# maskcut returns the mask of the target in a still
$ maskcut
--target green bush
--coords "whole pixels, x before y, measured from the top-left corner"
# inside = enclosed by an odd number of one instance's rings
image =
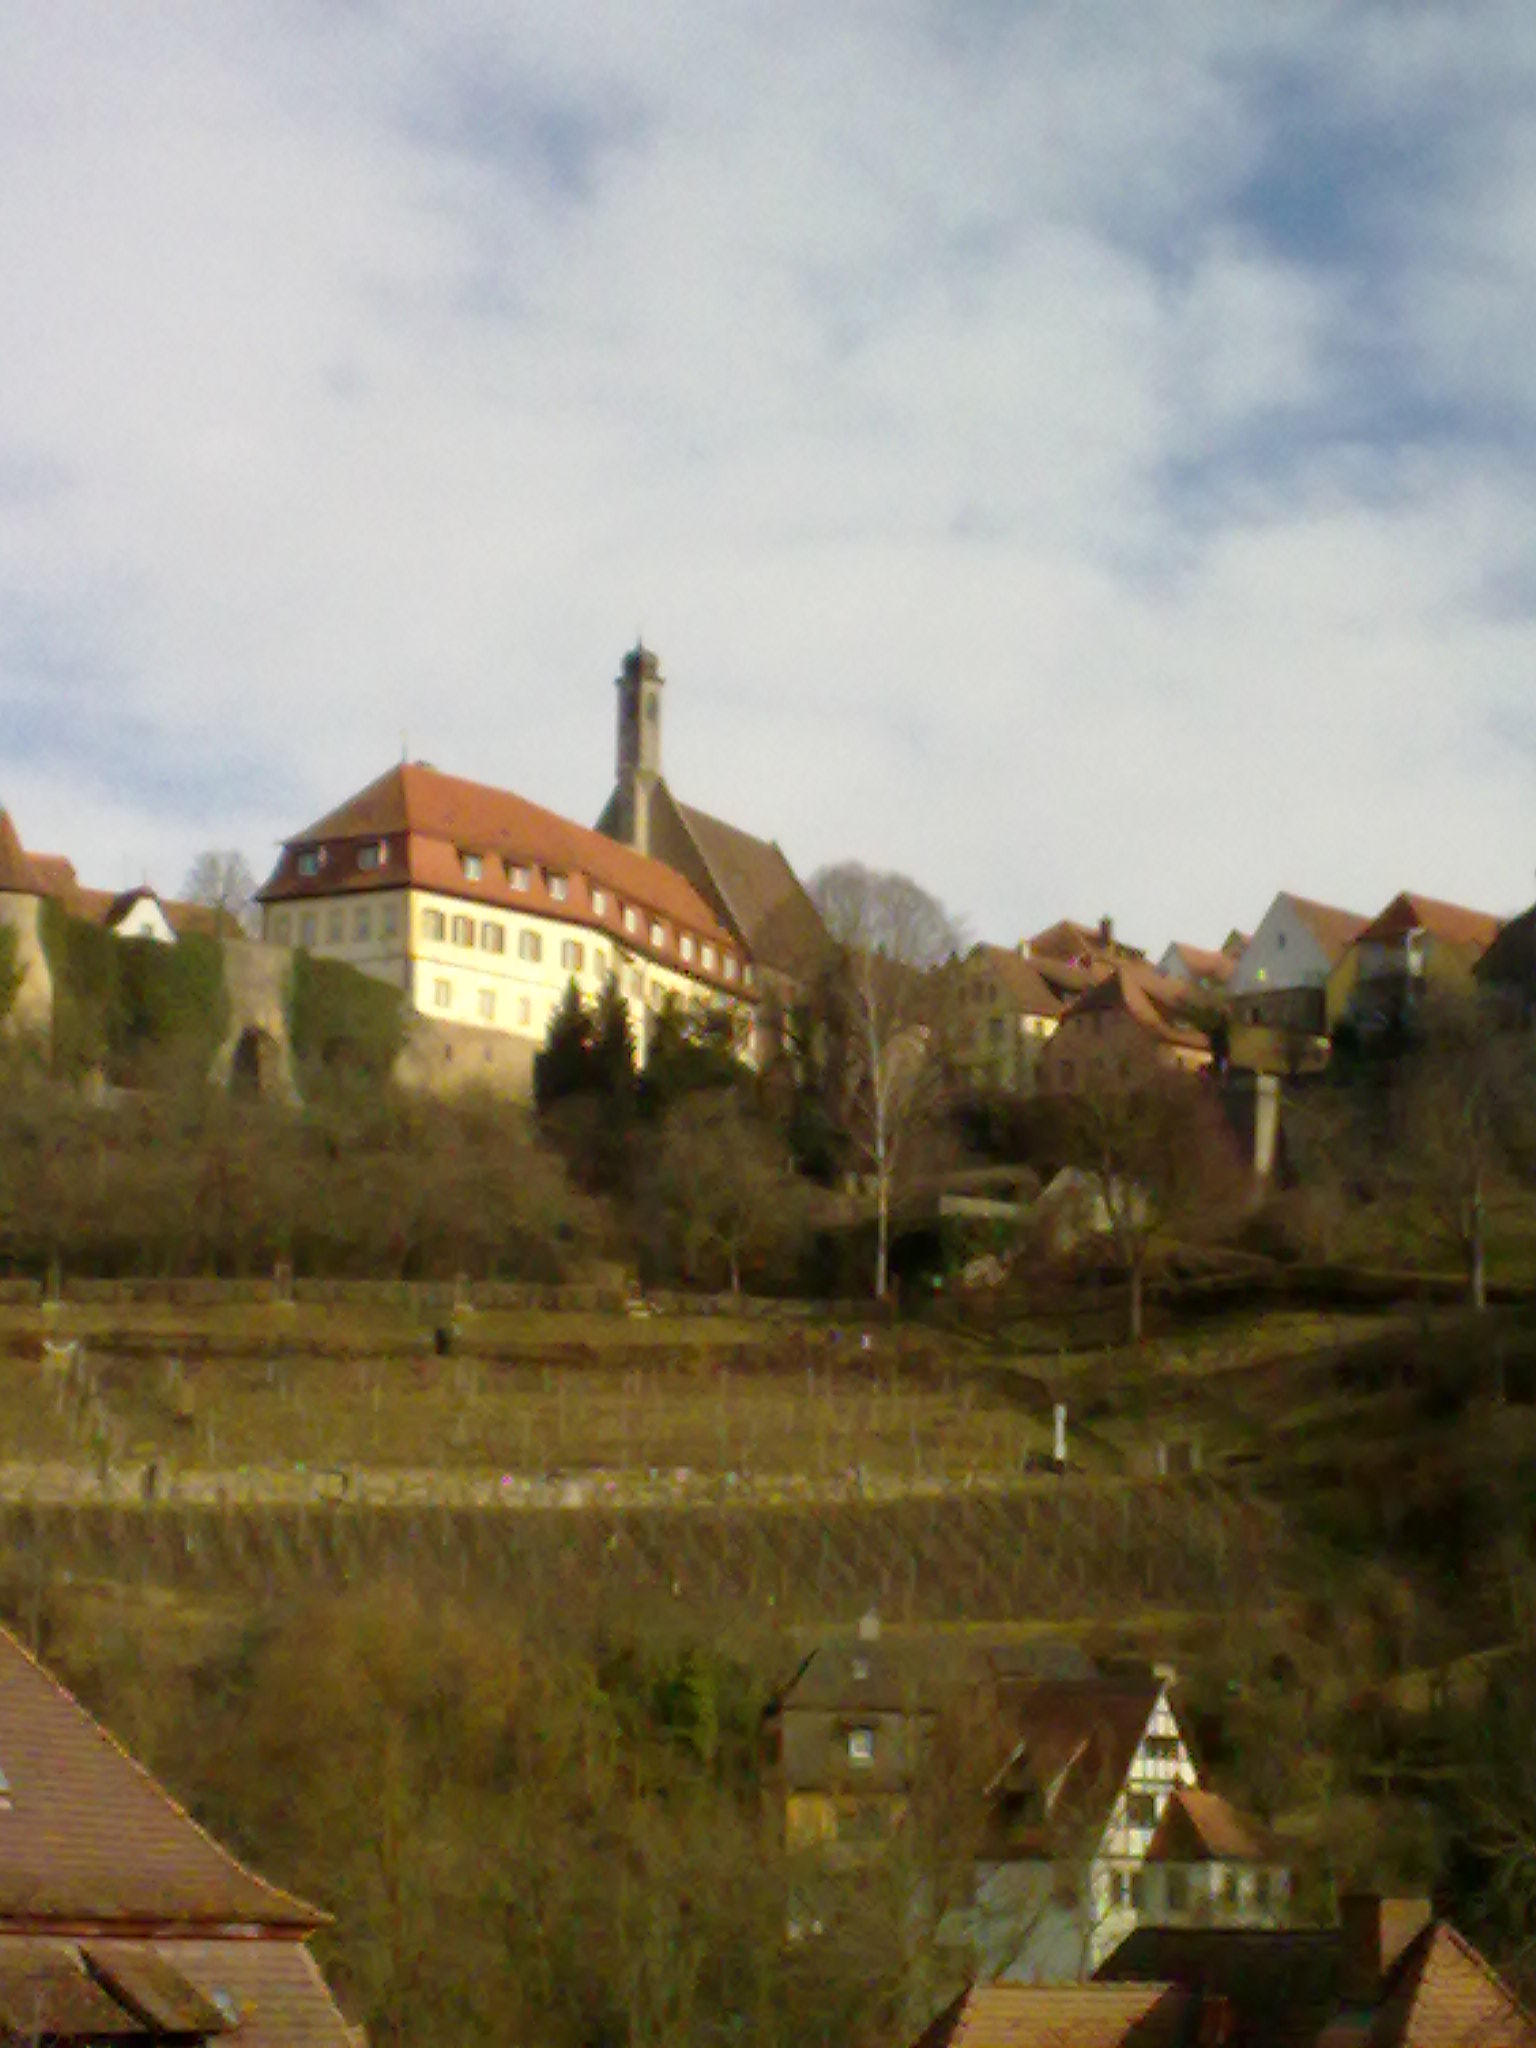
[[[168,946],[146,938],[122,939],[103,927],[71,915],[51,900],[42,907],[41,936],[54,982],[53,1065],[60,1077],[74,1081],[95,1070],[117,1082],[139,1086],[167,1068],[202,1073],[225,1034],[228,1014],[222,946],[196,934]]]
[[[294,957],[287,1007],[290,1040],[301,1087],[307,1095],[329,1086],[359,1084],[382,1087],[389,1081],[406,1039],[402,992],[341,962],[317,960],[301,950]]]

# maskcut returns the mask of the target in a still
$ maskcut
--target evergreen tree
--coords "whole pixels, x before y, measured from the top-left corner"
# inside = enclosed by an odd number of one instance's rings
[[[592,1092],[597,1081],[594,1051],[594,1021],[586,1006],[574,976],[551,1019],[544,1046],[534,1061],[534,1087],[536,1106],[541,1113],[570,1096]]]
[[[660,1116],[686,1096],[696,1092],[738,1086],[749,1076],[736,1056],[734,1026],[727,1012],[712,1010],[701,1013],[684,1005],[670,993],[653,1025],[640,1087],[642,1103],[647,1115]]]
[[[635,1089],[636,1055],[634,1035],[627,1004],[622,996],[616,976],[610,975],[597,1002],[592,1023],[591,1049],[595,1091],[610,1101],[618,1114],[633,1104]]]

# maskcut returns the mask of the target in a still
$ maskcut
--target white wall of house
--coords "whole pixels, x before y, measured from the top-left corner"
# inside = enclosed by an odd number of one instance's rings
[[[542,1046],[552,1017],[573,978],[588,1000],[595,1000],[613,972],[626,999],[642,1055],[650,1021],[670,995],[686,1005],[727,1008],[745,1022],[751,1006],[647,956],[608,933],[588,926],[415,889],[404,889],[273,904],[264,908],[264,936],[274,943],[301,946],[317,957],[337,959],[403,989],[410,1007],[428,1019],[503,1032]]]
[[[1272,902],[1240,958],[1226,989],[1230,997],[1270,990],[1296,988],[1320,988],[1326,985],[1332,964],[1288,895],[1281,894]]]
[[[177,935],[156,898],[152,895],[144,895],[135,899],[124,915],[113,927],[115,935],[123,939],[146,938],[158,943],[171,945],[176,943]]]

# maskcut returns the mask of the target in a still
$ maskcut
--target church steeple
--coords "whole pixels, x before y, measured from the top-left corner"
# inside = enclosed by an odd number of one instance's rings
[[[650,852],[651,799],[655,786],[661,777],[661,714],[663,679],[657,655],[640,641],[624,658],[617,680],[619,699],[617,742],[617,813],[614,836],[643,852]]]

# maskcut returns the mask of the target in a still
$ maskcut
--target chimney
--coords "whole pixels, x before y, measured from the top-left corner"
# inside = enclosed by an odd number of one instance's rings
[[[1340,1899],[1341,1945],[1339,1996],[1350,2005],[1372,2005],[1378,2000],[1385,1980],[1398,1959],[1434,1917],[1432,1902],[1425,1898],[1385,1898],[1377,1894],[1349,1894]]]
[[[1114,943],[1114,930],[1113,919],[1108,915],[1103,915],[1099,921],[1098,934],[1100,943],[1107,947]]]

